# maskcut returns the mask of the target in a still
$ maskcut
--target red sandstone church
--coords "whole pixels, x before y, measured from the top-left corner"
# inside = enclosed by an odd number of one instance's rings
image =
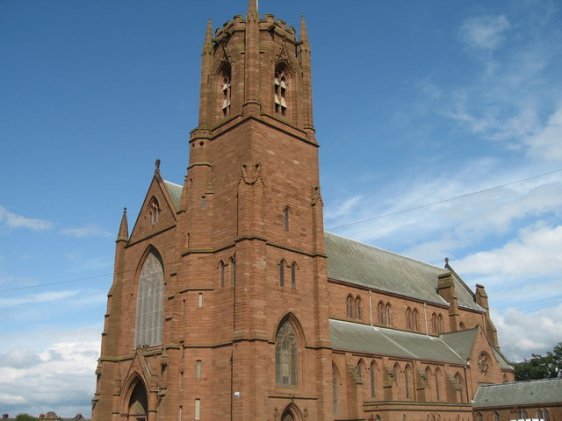
[[[294,29],[270,15],[258,15],[256,0],[251,0],[246,17],[237,16],[213,33],[209,22],[203,48],[199,124],[191,133],[189,163],[183,186],[163,180],[158,165],[131,234],[124,213],[117,240],[113,284],[109,293],[93,409],[93,421],[133,421],[234,420],[240,421],[413,420],[469,421],[473,419],[472,403],[479,385],[513,381],[513,370],[499,351],[495,327],[489,317],[487,294],[481,285],[473,293],[447,262],[443,269],[325,232],[318,166],[318,146],[313,123],[310,52],[305,23],[302,19],[298,39]]]

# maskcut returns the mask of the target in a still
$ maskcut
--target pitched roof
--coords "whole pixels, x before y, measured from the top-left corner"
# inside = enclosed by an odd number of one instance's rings
[[[448,305],[447,301],[440,296],[437,292],[438,275],[450,273],[447,269],[441,268],[381,249],[325,232],[325,245],[328,258],[328,278],[338,280],[422,300],[427,302]],[[482,311],[484,310],[475,302],[472,293],[453,276],[459,306]]]
[[[440,337],[443,341],[465,360],[469,359],[472,353],[473,346],[477,332],[477,328],[472,329],[442,334],[441,333]]]
[[[165,186],[171,198],[176,209],[176,210],[180,208],[180,203],[181,195],[183,188],[183,186],[176,184],[166,180],[163,180]]]
[[[562,399],[562,379],[546,379],[524,382],[507,383],[496,385],[481,385],[478,389],[474,399],[474,408],[480,408],[510,406],[519,405],[544,405],[554,403],[559,403]]]
[[[466,361],[452,349],[440,338],[418,333],[408,332],[336,320],[330,320],[330,330],[333,349],[339,350],[397,357],[441,362],[466,365]]]

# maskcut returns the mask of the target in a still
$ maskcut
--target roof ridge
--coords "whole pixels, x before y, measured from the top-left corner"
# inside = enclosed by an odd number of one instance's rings
[[[178,184],[174,182],[167,180],[163,179],[163,182],[169,184],[179,187],[184,187],[180,184]]]
[[[444,273],[449,271],[445,268],[442,268],[438,266],[430,264],[406,255],[398,253],[399,252],[392,251],[368,244],[361,241],[351,239],[325,230],[325,234],[326,234],[346,240],[352,242],[362,245],[369,248],[373,249],[411,261],[433,269],[437,269],[442,271]]]

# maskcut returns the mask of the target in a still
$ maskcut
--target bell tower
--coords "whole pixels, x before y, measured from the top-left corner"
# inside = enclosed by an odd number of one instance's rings
[[[310,50],[305,21],[301,20],[298,38],[295,29],[271,15],[259,16],[256,0],[250,0],[246,16],[236,16],[214,31],[208,22],[202,52],[199,121],[189,138],[189,161],[183,186],[162,179],[159,161],[136,223],[129,236],[125,215],[118,235],[114,282],[109,293],[92,420],[232,420],[321,421],[332,419],[332,374],[327,266],[324,248],[323,207],[319,184],[318,146],[313,125]]]
[[[220,347],[209,351],[219,378],[229,375],[215,385],[214,417],[230,413],[232,420],[267,419],[331,419],[331,367],[326,265],[321,197],[319,185],[318,150],[312,115],[311,55],[305,20],[301,19],[298,38],[294,28],[271,15],[259,16],[256,0],[250,0],[246,15],[235,17],[214,31],[209,20],[202,52],[199,124],[190,134],[190,158],[184,191],[186,199],[184,216],[179,220],[189,244],[184,249],[179,279],[190,288],[213,291],[208,316],[211,322],[206,333]],[[282,346],[280,330],[288,333]],[[188,333],[184,342],[191,341]],[[195,322],[186,320],[187,326]]]

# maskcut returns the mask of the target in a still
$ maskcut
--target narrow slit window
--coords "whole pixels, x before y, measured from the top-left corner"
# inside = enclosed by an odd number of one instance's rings
[[[297,266],[295,262],[293,262],[291,266],[291,287],[294,289],[296,289],[296,282]]]
[[[284,259],[282,259],[279,264],[279,285],[280,287],[284,287],[285,285],[285,271],[286,263]]]

